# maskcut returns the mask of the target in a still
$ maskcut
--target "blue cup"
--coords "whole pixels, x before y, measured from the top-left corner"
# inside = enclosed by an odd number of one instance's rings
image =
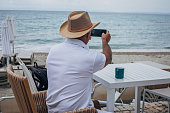
[[[116,67],[118,68],[115,68],[115,78],[119,79],[123,79],[124,77],[124,68],[120,67]]]

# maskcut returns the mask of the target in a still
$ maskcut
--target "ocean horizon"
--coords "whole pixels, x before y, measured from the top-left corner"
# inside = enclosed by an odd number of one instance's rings
[[[89,12],[90,17],[92,22],[102,22],[96,28],[109,30],[112,38],[109,44],[112,50],[118,50],[122,51],[126,50],[137,51],[153,51],[157,50],[162,51],[170,51],[170,14],[158,14],[152,13],[154,14],[146,13],[123,13],[101,12]],[[0,22],[2,22],[7,16],[11,16],[15,18],[16,22],[17,36],[14,42],[14,47],[17,52],[21,51],[48,52],[53,45],[63,42],[65,38],[62,37],[59,33],[59,29],[62,23],[67,20],[70,11],[36,11],[30,10],[32,11],[20,10],[0,10]],[[102,49],[101,38],[99,37],[92,37],[92,39],[88,44],[90,49],[100,50]],[[0,51],[2,48],[1,35],[0,37]],[[1,24],[0,27],[1,30]]]

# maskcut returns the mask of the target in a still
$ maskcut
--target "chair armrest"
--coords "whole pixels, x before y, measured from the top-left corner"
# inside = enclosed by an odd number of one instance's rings
[[[34,102],[36,106],[37,112],[40,113],[48,113],[48,111],[46,103],[46,91],[47,90],[43,91],[36,92],[32,94]]]
[[[95,84],[92,90],[91,96],[93,96],[94,93],[96,88],[100,86],[101,85],[103,84],[99,83],[96,83],[98,84]]]

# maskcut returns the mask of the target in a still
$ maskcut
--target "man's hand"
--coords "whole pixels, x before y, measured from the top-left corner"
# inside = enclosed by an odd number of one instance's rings
[[[102,42],[107,42],[108,44],[111,38],[110,33],[109,35],[109,31],[107,31],[105,35],[105,33],[102,33]]]
[[[110,46],[108,44],[111,38],[110,33],[109,35],[109,31],[108,30],[106,34],[102,33],[102,41],[103,53],[106,57],[105,67],[107,64],[111,64],[112,60],[112,52]]]

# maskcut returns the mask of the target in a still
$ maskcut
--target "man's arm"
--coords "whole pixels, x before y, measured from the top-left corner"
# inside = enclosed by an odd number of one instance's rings
[[[110,33],[109,35],[109,31],[108,30],[106,34],[102,33],[102,43],[103,53],[106,57],[105,67],[106,66],[109,64],[111,64],[112,60],[112,52],[110,47],[109,44],[108,44],[111,38]]]

